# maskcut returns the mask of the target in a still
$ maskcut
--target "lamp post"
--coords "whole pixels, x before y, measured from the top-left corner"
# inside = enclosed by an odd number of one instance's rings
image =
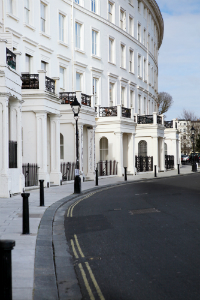
[[[191,135],[192,133],[191,138],[193,145],[193,150],[192,165],[192,170],[193,172],[197,172],[197,166],[195,162],[195,155],[194,146],[195,130],[193,126],[192,125],[191,131]]]
[[[78,140],[78,115],[80,111],[81,106],[76,97],[75,97],[74,101],[71,103],[71,107],[74,114],[74,118],[76,122],[76,167],[75,171],[74,188],[74,193],[77,194],[81,193],[81,179],[79,175],[79,157]]]

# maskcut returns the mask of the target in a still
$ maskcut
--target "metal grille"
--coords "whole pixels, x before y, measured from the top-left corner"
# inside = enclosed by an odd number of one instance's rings
[[[16,55],[11,51],[7,48],[6,49],[6,63],[12,68],[16,70]]]
[[[164,126],[167,128],[173,128],[173,121],[164,121]]]
[[[118,166],[118,162],[117,164],[116,160],[112,161],[111,160],[109,161],[105,160],[107,161],[101,161],[97,163],[98,175],[101,176],[117,175],[118,168],[117,168]]]
[[[168,169],[173,169],[174,167],[174,156],[169,155],[165,155],[165,168]]]
[[[99,110],[99,115],[100,117],[104,117],[117,116],[117,106],[114,106],[110,107],[100,107]]]
[[[122,108],[122,117],[131,118],[131,109],[123,107]]]
[[[74,180],[75,167],[75,163],[66,162],[68,163],[63,162],[65,163],[61,163],[60,168],[62,175],[62,179],[63,181],[67,181]]]
[[[22,89],[39,89],[39,75],[37,74],[23,74],[21,75],[22,83]]]
[[[53,93],[55,93],[55,80],[52,79],[46,76],[45,78],[46,78],[45,84],[46,88],[47,91]]]
[[[91,96],[81,93],[81,104],[84,105],[92,107],[91,106]]]
[[[59,94],[61,96],[59,97],[62,101],[61,102],[61,104],[70,104],[75,100],[76,94],[75,92],[63,92]]]
[[[135,166],[138,172],[154,171],[153,170],[153,157],[147,156],[136,156],[135,159]]]
[[[17,168],[17,142],[15,141],[9,141],[9,168]]]
[[[38,186],[38,165],[36,164],[31,164],[27,163],[29,164],[23,164],[22,167],[22,171],[25,177],[25,187],[32,186]]]
[[[157,124],[163,125],[162,124],[162,117],[161,116],[157,116]]]

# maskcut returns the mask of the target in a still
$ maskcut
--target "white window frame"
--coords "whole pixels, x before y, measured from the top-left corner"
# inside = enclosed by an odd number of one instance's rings
[[[60,89],[64,90],[65,88],[65,83],[66,69],[62,66],[60,64],[59,69],[59,76],[61,73],[61,68],[63,71],[63,78],[62,85],[64,86],[61,86],[61,75],[60,78]]]
[[[64,136],[61,132],[60,134],[60,159],[63,160],[64,160]],[[61,135],[63,139],[62,143],[63,141],[62,145],[61,143]],[[63,154],[61,158],[61,152]]]
[[[149,62],[148,65],[148,84],[151,85],[151,67]]]
[[[138,55],[138,78],[141,78],[142,76],[142,57],[139,53]]]
[[[66,20],[66,15],[65,15],[59,11],[59,41],[63,42],[64,43],[66,41],[65,36],[65,25],[66,21],[65,18]]]
[[[115,104],[115,96],[116,82],[115,82],[111,80],[109,80],[109,106],[114,106]],[[110,93],[111,89],[110,88],[112,85],[112,100],[111,97],[111,91]]]
[[[138,1],[138,12],[141,13],[141,1]]]
[[[108,16],[108,20],[112,23],[116,22],[115,21],[115,3],[112,1],[108,0],[108,10],[107,8]]]
[[[97,56],[99,56],[99,40],[98,42],[99,38],[99,31],[95,30],[97,29],[92,28],[92,55]]]
[[[78,50],[82,50],[82,52],[84,47],[83,43],[84,41],[83,34],[83,23],[77,20],[75,20],[75,49]],[[80,33],[79,39],[80,37],[79,42],[79,46],[77,43],[77,37],[76,30],[76,26],[80,26],[80,28],[79,35]]]
[[[120,98],[121,104],[121,106],[125,106],[126,92],[126,86],[122,85],[121,86],[121,91],[120,96],[121,100]]]
[[[134,75],[134,50],[131,48],[129,48],[129,72],[133,73]]]
[[[130,16],[129,14],[129,34],[132,36],[134,36],[134,19],[131,14]]]
[[[121,68],[126,69],[126,45],[122,43],[121,44]]]
[[[25,53],[25,72],[31,74],[32,64],[32,56],[27,53]],[[30,70],[27,70],[27,58],[29,60],[28,65],[29,63],[28,69]]]
[[[143,111],[144,115],[148,114],[146,113],[147,109],[147,99],[145,96],[143,99]]]
[[[139,22],[138,25],[137,32],[138,30],[137,35],[138,41],[141,42],[141,25]]]
[[[26,24],[30,24],[30,0],[24,0],[24,16],[25,22]],[[28,4],[28,5],[25,4],[29,3]],[[28,16],[28,21],[27,19]]]
[[[99,1],[95,0],[90,0],[91,2],[91,10],[93,13],[97,13],[97,2]]]
[[[143,33],[143,44],[146,48],[146,28],[144,28]]]
[[[145,57],[144,60],[144,81],[147,82],[147,61]]]
[[[93,74],[92,81],[92,87],[93,91],[92,91],[94,99],[94,106],[100,104],[99,101],[100,97],[99,99],[100,84],[100,80],[99,77],[98,77],[94,75]]]
[[[47,5],[42,1],[40,1],[40,31],[44,33],[47,33]],[[44,9],[44,15],[43,17],[42,10],[42,6]],[[44,25],[44,31],[43,29],[42,20],[44,23],[43,23]]]
[[[126,12],[121,6],[120,8],[120,17],[119,18],[120,22],[120,26],[119,27],[124,30],[126,30]]]
[[[135,90],[134,89],[130,89],[130,93],[128,94],[130,94],[129,99],[129,107],[131,108],[135,108]]]
[[[141,112],[141,94],[138,94],[138,99],[137,108],[137,112],[140,116]]]
[[[76,88],[76,91],[80,91],[83,92],[83,72],[78,70],[77,69],[75,75],[76,73],[76,78],[75,76],[76,80],[76,86],[75,84]],[[78,89],[77,84],[77,74],[81,75],[80,76],[80,86]]]
[[[113,37],[109,36],[109,41],[108,41],[109,43],[108,48],[109,46],[108,56],[109,54],[108,60],[110,63],[115,64],[115,39]]]

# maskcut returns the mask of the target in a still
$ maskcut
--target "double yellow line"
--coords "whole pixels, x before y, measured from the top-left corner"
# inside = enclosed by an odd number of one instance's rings
[[[82,263],[79,263],[78,266],[80,270],[85,286],[90,298],[90,300],[95,300],[95,298],[91,288],[88,281],[85,270],[84,269]],[[84,263],[87,270],[91,279],[96,290],[100,300],[105,300],[105,299],[97,282],[92,271],[88,262],[86,262]],[[83,258],[85,257],[83,253],[79,244],[78,239],[76,235],[74,235],[75,244],[72,238],[71,240],[71,244],[74,255],[76,259],[79,259],[79,255]],[[76,247],[79,250],[77,251],[76,252]]]
[[[91,193],[86,196],[85,197],[78,200],[74,203],[72,204],[71,205],[68,209],[67,216],[68,217],[73,217],[73,210],[76,205],[85,199],[86,199],[90,197],[96,193],[97,192],[92,192],[94,193]]]

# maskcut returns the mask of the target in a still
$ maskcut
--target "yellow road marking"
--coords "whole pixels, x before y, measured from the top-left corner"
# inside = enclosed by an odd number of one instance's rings
[[[86,275],[81,263],[77,266],[79,266],[81,272],[85,285],[86,288],[88,292],[90,299],[91,300],[95,300],[95,298],[89,285]]]
[[[96,280],[90,267],[88,262],[85,262],[85,264],[87,268],[91,278],[96,289],[98,295],[100,299],[101,300],[105,300],[105,299],[102,293]]]
[[[71,244],[73,252],[76,258],[80,258],[79,257],[76,251],[73,240],[71,238]]]
[[[81,257],[85,257],[83,253],[79,244],[78,239],[76,235],[74,235],[76,244],[78,249],[81,256]]]

